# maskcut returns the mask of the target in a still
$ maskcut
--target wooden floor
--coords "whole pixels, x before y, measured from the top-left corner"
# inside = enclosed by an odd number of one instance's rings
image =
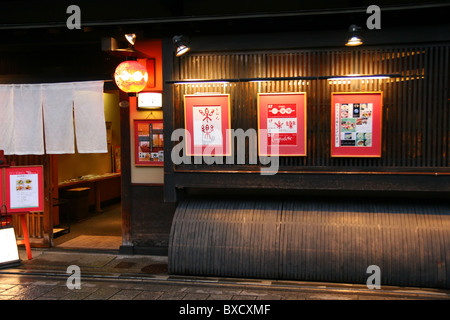
[[[97,249],[118,250],[122,243],[122,236],[108,236],[86,235],[80,235],[80,236],[62,243],[57,248],[76,248],[83,249],[88,248]]]

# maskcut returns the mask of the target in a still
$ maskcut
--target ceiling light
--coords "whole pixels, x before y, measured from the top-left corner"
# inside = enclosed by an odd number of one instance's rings
[[[125,37],[127,41],[132,45],[130,46],[134,46],[136,39],[136,34],[132,33],[133,34],[125,34]]]
[[[348,46],[358,46],[362,44],[363,44],[363,42],[360,33],[361,29],[362,28],[356,25],[351,25],[349,28],[348,32],[347,41],[345,45]]]
[[[173,43],[176,49],[176,56],[180,56],[190,50],[190,48],[187,44],[183,36],[181,35],[177,36],[174,36],[173,39]]]

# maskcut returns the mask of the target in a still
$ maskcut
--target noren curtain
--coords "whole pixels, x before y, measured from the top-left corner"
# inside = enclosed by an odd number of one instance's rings
[[[52,154],[75,153],[75,136],[78,153],[107,153],[106,129],[104,113],[103,94],[103,81],[89,81],[87,82],[58,83],[50,84],[22,84],[0,85],[0,149],[4,150],[6,154]]]

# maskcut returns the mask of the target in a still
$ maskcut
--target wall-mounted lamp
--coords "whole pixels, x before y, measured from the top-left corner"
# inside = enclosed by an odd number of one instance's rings
[[[345,46],[358,46],[362,44],[363,44],[363,42],[361,36],[361,32],[362,28],[356,25],[352,25],[349,27],[347,39]]]
[[[127,41],[128,41],[131,46],[134,46],[136,39],[136,34],[132,33],[133,34],[125,34],[125,37]]]
[[[190,50],[190,48],[187,44],[183,36],[181,35],[177,35],[179,36],[174,36],[172,40],[176,50],[176,56],[180,56],[184,54],[188,51]]]

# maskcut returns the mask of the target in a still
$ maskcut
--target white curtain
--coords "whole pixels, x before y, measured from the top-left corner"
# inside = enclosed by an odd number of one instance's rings
[[[13,153],[18,155],[31,154],[44,154],[43,124],[42,117],[41,91],[39,86],[24,84],[26,85],[14,86],[13,89],[14,127],[14,138]]]
[[[45,140],[46,152],[49,154],[75,153],[74,140],[73,109],[73,88],[72,83],[63,83],[50,86],[43,86],[43,103],[45,135]]]
[[[103,104],[103,82],[97,82],[94,81],[90,82],[79,83],[74,91],[74,106],[75,122],[77,149],[79,153],[103,153],[107,152],[107,145],[106,128]],[[101,105],[101,108],[97,107]]]
[[[6,86],[0,86],[0,150],[4,150],[6,154],[14,153],[14,145],[14,118],[13,95],[13,91],[10,87]]]
[[[5,154],[44,154],[44,150],[48,154],[75,153],[74,139],[76,135],[78,153],[107,153],[106,131],[103,98],[103,81],[90,81],[82,82],[47,84],[0,85],[0,149],[5,151]]]

